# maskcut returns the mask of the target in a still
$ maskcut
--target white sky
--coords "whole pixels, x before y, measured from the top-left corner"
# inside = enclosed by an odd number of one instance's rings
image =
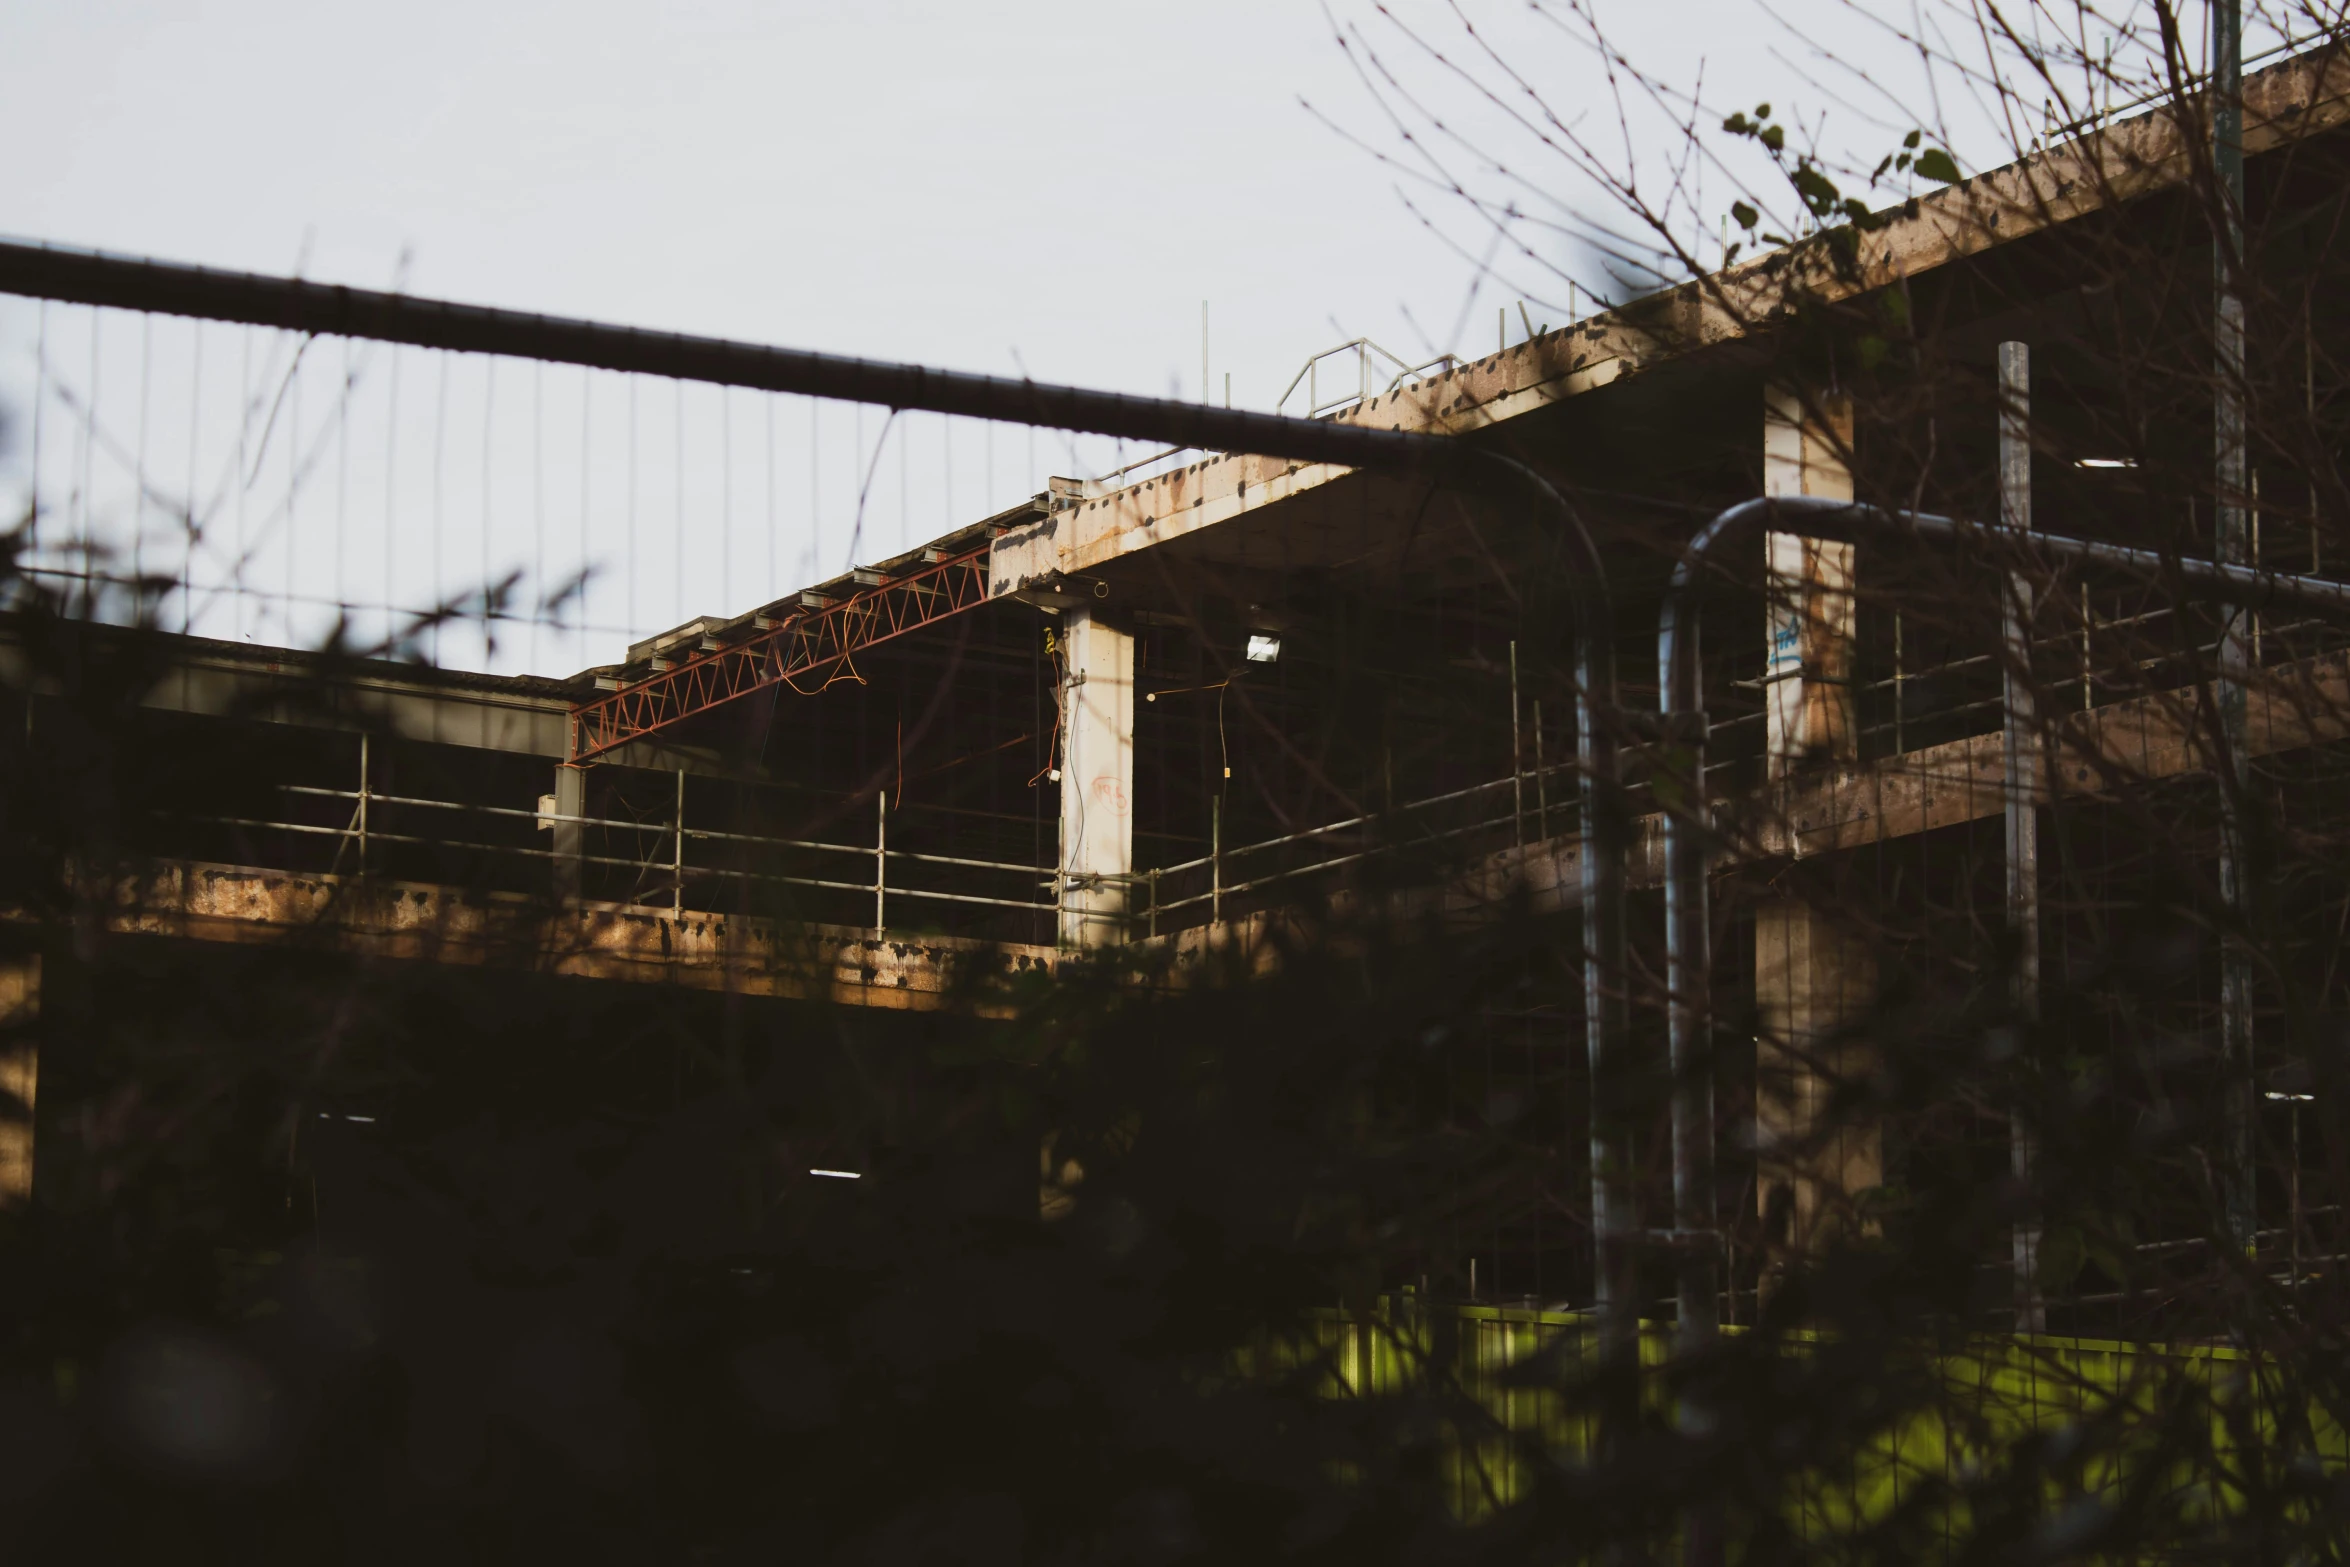
[[[0,17],[0,229],[61,242],[383,287],[408,253],[407,288],[422,294],[1158,394],[1201,394],[1201,301],[1209,302],[1210,393],[1269,408],[1309,353],[1362,333],[1411,358],[1492,349],[1502,284],[1470,297],[1477,269],[1405,207],[1393,172],[1318,121],[1299,100],[1385,146],[1393,141],[1314,0],[1191,0],[1180,6],[1044,0],[986,7],[935,0],[770,0],[764,4],[416,0],[394,8],[276,0],[23,0]],[[635,498],[628,495],[629,391],[623,379],[415,353],[355,357],[359,386],[339,405],[343,345],[315,344],[293,383],[271,335],[107,315],[94,357],[87,311],[50,312],[40,480],[46,526],[178,550],[156,505],[138,506],[132,470],[171,495],[213,495],[203,580],[242,576],[247,600],[200,599],[197,629],[270,641],[317,636],[333,602],[414,607],[516,562],[557,580],[588,556],[606,568],[582,630],[509,639],[490,663],[557,673],[617,657],[622,640],[700,612],[737,612],[846,565],[858,491],[882,418],[795,401],[637,383]],[[856,558],[873,560],[1011,503],[1054,473],[1104,471],[1122,459],[1108,444],[910,417],[875,467]],[[1613,7],[1648,62],[1788,84],[1761,7],[1723,0]],[[1593,97],[1593,63],[1510,5],[1475,6],[1562,103]],[[20,426],[0,472],[23,495],[37,311],[0,304],[0,387]],[[94,444],[73,405],[96,367],[101,434]],[[1438,206],[1456,245],[1483,252],[1468,214]],[[243,406],[249,487],[231,483]],[[1411,79],[1458,108],[1431,66]],[[483,662],[481,648],[450,643],[448,662]],[[282,428],[258,449],[280,387]]]

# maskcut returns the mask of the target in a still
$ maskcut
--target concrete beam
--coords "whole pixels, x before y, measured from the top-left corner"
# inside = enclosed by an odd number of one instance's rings
[[[564,976],[906,1010],[962,1010],[985,1016],[1009,1013],[1004,984],[1022,976],[1053,973],[1059,958],[1052,948],[941,937],[878,937],[867,931],[604,904],[552,907],[544,900],[431,886],[273,872],[176,861],[112,884],[102,901],[112,933],[238,944],[271,944],[369,958],[508,968]],[[21,910],[0,918],[29,922]]]
[[[1713,818],[1724,839],[1713,856],[1716,867],[1797,859],[1856,849],[2004,815],[2006,804],[2004,734],[1991,732],[1875,761],[1836,765],[1780,782],[1753,796],[1715,801]],[[2209,740],[2195,690],[2153,693],[2057,720],[2035,803],[2114,798],[2131,785],[2209,771]],[[2251,755],[2267,756],[2350,739],[2350,652],[2268,667],[2248,696],[2248,741]],[[1496,906],[1522,882],[1536,912],[1566,911],[1578,906],[1580,851],[1574,838],[1558,838],[1488,855],[1445,892],[1447,912],[1466,913]],[[1633,822],[1627,884],[1637,889],[1663,886],[1662,818],[1651,814]]]
[[[1755,257],[1695,282],[1559,329],[1334,415],[1339,422],[1438,434],[1467,434],[1498,426],[1681,357],[1774,331],[1785,323],[1789,298],[1820,304],[1848,299],[1960,262],[2065,223],[2186,185],[2191,180],[2194,146],[2167,112],[2157,109],[1951,186],[1933,190],[1864,238],[1857,266],[1838,266],[1826,244],[1811,240]],[[1076,500],[998,540],[991,563],[990,597],[1014,593],[1062,574],[1089,572],[1166,543],[1236,523],[1326,486],[1354,470],[1229,454],[1212,456],[1100,497]],[[2350,124],[2350,55],[2323,49],[2282,62],[2245,80],[2245,149],[2253,157]]]
[[[572,690],[561,683],[531,677],[503,677],[426,669],[377,660],[334,660],[300,649],[252,647],[201,638],[167,636],[171,662],[146,690],[141,704],[150,710],[298,725],[309,729],[388,732],[403,738],[561,759],[565,754]],[[0,680],[48,696],[12,626],[0,622]],[[96,642],[133,636],[128,631],[92,626],[79,629]]]

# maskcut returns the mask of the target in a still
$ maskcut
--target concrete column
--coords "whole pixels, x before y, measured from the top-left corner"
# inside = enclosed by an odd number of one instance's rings
[[[1854,633],[1853,544],[1772,532],[1766,536],[1767,641],[1766,728],[1770,776],[1779,777],[1809,761],[1850,759],[1857,755],[1857,729],[1851,690]],[[1764,418],[1764,494],[1852,499],[1855,491],[1842,454],[1850,450],[1853,421],[1848,401],[1839,395],[1814,393],[1808,410],[1796,389],[1773,385],[1766,388]]]
[[[1133,869],[1134,701],[1135,638],[1102,622],[1091,606],[1068,610],[1062,627],[1066,667],[1062,714],[1059,936],[1063,946],[1087,947],[1117,944],[1125,939],[1129,889],[1124,879]]]
[[[1874,1000],[1873,954],[1819,909],[1798,899],[1764,903],[1756,917],[1755,984],[1761,1035],[1758,1046],[1758,1200],[1764,1216],[1783,1206],[1788,1225],[1780,1241],[1795,1254],[1818,1250],[1852,1217],[1852,1198],[1882,1183],[1881,1129],[1873,1125],[1828,1126],[1829,1102],[1838,1081],[1868,1073],[1866,1056],[1840,1040]],[[1854,697],[1854,545],[1773,532],[1766,539],[1767,628],[1766,707],[1767,772],[1776,780],[1858,758],[1858,733]],[[1766,387],[1763,434],[1765,493],[1851,499],[1852,410],[1841,394]]]
[[[0,958],[0,1208],[21,1208],[31,1200],[34,1185],[35,1123],[39,1060],[36,1026],[39,1018],[42,966],[39,954]]]
[[[555,820],[550,823],[552,842],[552,886],[556,898],[575,899],[581,895],[584,867],[584,828],[575,820],[561,820],[585,815],[585,768],[563,763],[556,768],[552,803]]]
[[[1757,909],[1755,980],[1762,1033],[1758,1043],[1757,1146],[1761,1150],[1758,1189],[1763,1215],[1784,1204],[1786,1229],[1775,1239],[1789,1254],[1816,1252],[1856,1226],[1852,1198],[1882,1183],[1882,1135],[1878,1125],[1831,1117],[1830,1102],[1837,1083],[1868,1075],[1872,1063],[1865,1047],[1842,1039],[1846,1031],[1865,1016],[1874,992],[1873,953],[1807,902],[1781,899],[1765,903]]]

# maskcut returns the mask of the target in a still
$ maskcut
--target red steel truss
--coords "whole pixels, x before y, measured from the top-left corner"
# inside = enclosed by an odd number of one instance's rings
[[[780,683],[809,695],[860,651],[986,603],[989,545],[983,543],[966,553],[928,563],[906,575],[863,588],[844,599],[827,603],[805,594],[802,607],[743,641],[686,653],[677,664],[575,707],[571,716],[570,760],[580,764],[743,696]]]

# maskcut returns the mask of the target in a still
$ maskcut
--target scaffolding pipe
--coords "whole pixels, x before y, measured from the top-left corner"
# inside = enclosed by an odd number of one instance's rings
[[[359,775],[359,795],[357,806],[358,873],[364,879],[368,867],[370,740],[369,734],[363,730],[360,736]]]
[[[2239,1251],[2251,1250],[2256,1224],[2252,1147],[2253,975],[2248,944],[2254,873],[2247,861],[2247,679],[2257,656],[2248,643],[2248,610],[2241,605],[2227,619],[2214,695],[2222,741],[2220,889],[2226,918],[2222,947],[2221,1023],[2224,1071],[2220,1181],[2223,1231]],[[2245,411],[2245,305],[2242,291],[2244,174],[2242,135],[2242,28],[2240,0],[2217,0],[2213,7],[2213,168],[2215,180],[2214,313],[2215,556],[2223,562],[2240,563],[2247,559],[2248,534]]]
[[[446,350],[518,357],[630,373],[1125,437],[1169,446],[1397,470],[1463,474],[1481,454],[1450,436],[1215,407],[1207,403],[1147,397],[632,327],[21,241],[0,243],[0,292],[69,303],[163,313],[303,333],[362,338]]]
[[[1524,823],[1524,760],[1519,683],[1518,642],[1513,638],[1509,644],[1509,672],[1511,743],[1511,770],[1514,846],[1521,854],[1525,846]]]
[[[2011,996],[2019,1028],[2029,1032],[2039,1020],[2039,860],[2037,801],[2042,772],[2031,661],[2031,624],[2034,611],[2034,585],[2023,572],[2010,570],[2003,580],[2003,781],[2005,893],[2008,935],[2015,949]],[[2015,534],[2031,532],[2030,358],[2027,344],[2008,340],[1998,348],[2000,525]],[[2033,1180],[2036,1136],[2022,1106],[2010,1109],[2010,1164],[2022,1210],[2013,1225],[2011,1244],[2016,1331],[2044,1332],[2045,1310],[2036,1275],[2040,1236]]]
[[[1221,812],[1222,798],[1220,793],[1211,802],[1211,852],[1209,857],[1211,870],[1211,924],[1221,922],[1222,875]]]
[[[2350,584],[2284,573],[1929,514],[1892,511],[1833,499],[1785,496],[1747,501],[1723,511],[1694,538],[1673,571],[1659,614],[1660,737],[1686,749],[1687,778],[1665,808],[1669,1060],[1673,1077],[1674,1233],[1679,1246],[1682,1348],[1695,1352],[1711,1339],[1718,1306],[1712,1272],[1718,1241],[1712,1173],[1709,1052],[1710,812],[1702,786],[1708,727],[1700,682],[1701,579],[1718,550],[1766,529],[1837,539],[1867,534],[1991,555],[2018,572],[2063,562],[2116,569],[2175,584],[2184,594],[2247,607],[2283,602],[2350,616]]]

